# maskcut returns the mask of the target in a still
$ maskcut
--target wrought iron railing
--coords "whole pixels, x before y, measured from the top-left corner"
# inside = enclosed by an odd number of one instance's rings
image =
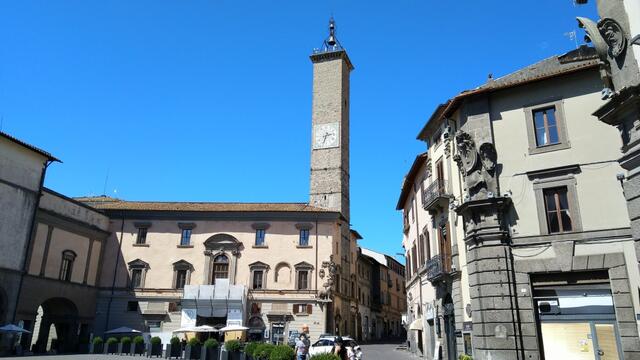
[[[423,194],[423,206],[426,208],[433,204],[438,198],[443,197],[448,197],[448,184],[446,180],[438,179],[432,183],[428,187],[424,189]]]
[[[427,281],[433,281],[439,279],[445,275],[449,274],[451,269],[450,263],[450,259],[442,255],[437,255],[427,260]]]

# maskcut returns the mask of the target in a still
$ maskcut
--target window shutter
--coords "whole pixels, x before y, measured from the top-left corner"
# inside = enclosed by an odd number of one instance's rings
[[[308,314],[312,314],[312,310],[313,306],[312,304],[307,304],[307,312]]]
[[[295,304],[293,306],[293,313],[296,314],[298,313],[298,306],[299,305]]]

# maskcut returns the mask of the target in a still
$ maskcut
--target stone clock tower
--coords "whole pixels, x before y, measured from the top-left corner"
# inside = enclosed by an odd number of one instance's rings
[[[346,52],[335,37],[335,24],[332,18],[329,27],[329,37],[324,41],[322,49],[316,50],[310,57],[313,64],[312,136],[311,170],[310,187],[310,205],[337,211],[341,213],[348,223],[350,217],[349,202],[349,100],[350,73],[353,67]]]

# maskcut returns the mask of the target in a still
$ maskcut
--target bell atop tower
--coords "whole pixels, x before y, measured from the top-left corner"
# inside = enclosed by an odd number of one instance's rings
[[[336,36],[335,22],[332,16],[329,22],[329,36],[323,41],[323,45],[321,49],[314,51],[315,53],[322,52],[329,52],[343,50],[343,48]]]

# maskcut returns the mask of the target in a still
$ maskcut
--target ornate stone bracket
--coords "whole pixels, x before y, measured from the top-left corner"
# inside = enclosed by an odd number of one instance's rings
[[[471,135],[459,129],[455,136],[455,139],[458,152],[453,158],[456,163],[464,179],[465,187],[467,192],[468,200],[484,199],[496,197],[497,189],[496,173],[497,155],[494,145],[489,142],[482,143],[479,147],[476,147],[476,143]]]

